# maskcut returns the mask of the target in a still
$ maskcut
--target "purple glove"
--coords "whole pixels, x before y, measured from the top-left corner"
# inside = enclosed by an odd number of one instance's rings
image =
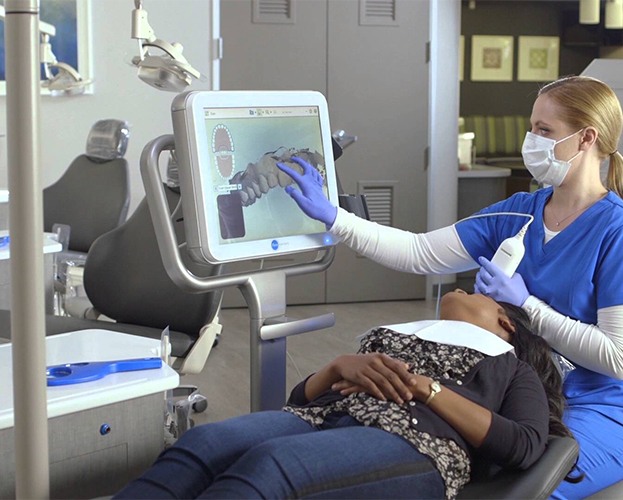
[[[312,218],[324,222],[329,229],[333,224],[337,215],[337,208],[330,203],[323,190],[323,179],[319,172],[311,165],[304,160],[298,157],[292,156],[291,160],[302,166],[303,174],[301,174],[282,163],[277,163],[278,168],[290,176],[298,185],[300,190],[291,185],[286,186],[285,190],[294,200],[305,214]]]
[[[515,272],[510,278],[505,274],[494,264],[484,257],[479,257],[478,261],[482,266],[477,274],[474,289],[475,293],[483,294],[488,296],[499,302],[506,302],[521,307],[530,295],[521,275]]]

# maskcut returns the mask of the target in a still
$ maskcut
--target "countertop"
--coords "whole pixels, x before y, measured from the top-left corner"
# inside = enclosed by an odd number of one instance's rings
[[[509,177],[511,174],[511,168],[496,167],[477,164],[474,164],[470,170],[459,170],[458,175],[458,179],[465,178],[492,178]]]

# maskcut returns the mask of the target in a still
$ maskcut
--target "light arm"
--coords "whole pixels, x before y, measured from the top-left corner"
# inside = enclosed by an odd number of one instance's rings
[[[176,92],[180,92],[192,83],[193,78],[205,80],[201,73],[194,68],[183,55],[183,46],[178,42],[170,43],[157,38],[153,29],[149,23],[147,13],[142,7],[142,1],[135,0],[135,8],[132,12],[132,21],[131,38],[138,40],[139,54],[132,59],[132,64],[138,68],[138,75],[141,80],[158,89]],[[154,55],[149,52],[149,46],[158,49],[165,55]]]
[[[58,62],[53,52],[49,37],[56,35],[56,29],[54,25],[39,20],[38,28],[41,36],[40,43],[40,63],[43,64],[46,80],[42,82],[42,86],[50,90],[51,95],[55,96],[62,95],[75,95],[83,93],[86,87],[92,81],[83,79],[75,68],[66,63]],[[0,6],[0,19],[4,20],[6,15],[4,6]],[[57,70],[56,74],[52,73],[52,68]]]
[[[48,34],[42,32],[40,47],[40,61],[43,65],[46,80],[42,81],[42,86],[50,90],[51,95],[55,96],[60,95],[73,95],[82,94],[87,86],[92,82],[89,80],[84,80],[77,70],[67,63],[57,61],[56,57],[53,53]],[[52,69],[56,69],[56,74],[52,73]]]

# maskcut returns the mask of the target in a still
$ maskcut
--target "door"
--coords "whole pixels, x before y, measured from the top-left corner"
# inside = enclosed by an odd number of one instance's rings
[[[343,130],[359,139],[345,151],[336,165],[345,192],[368,195],[372,220],[413,231],[426,231],[426,187],[425,154],[428,141],[428,66],[425,55],[429,29],[429,0],[222,0],[221,28],[224,46],[221,74],[221,89],[310,89],[320,91],[327,97],[333,131]],[[410,299],[425,297],[425,278],[388,270],[359,256],[342,245],[338,249],[334,263],[325,273],[294,278],[288,282],[288,303],[306,303]]]

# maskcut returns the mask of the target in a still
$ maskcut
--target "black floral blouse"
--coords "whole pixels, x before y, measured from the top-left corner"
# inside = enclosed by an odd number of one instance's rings
[[[336,412],[343,412],[349,414],[363,425],[376,427],[398,435],[410,442],[418,451],[430,457],[444,480],[447,498],[455,498],[462,487],[469,481],[471,472],[471,463],[467,452],[453,440],[434,436],[413,427],[410,406],[424,404],[414,401],[400,405],[391,401],[382,401],[365,393],[357,393],[322,406],[309,405],[304,407],[288,405],[283,409],[298,416],[313,425],[320,426],[327,415]],[[410,371],[441,381],[452,380],[459,384],[468,371],[487,356],[470,348],[425,341],[409,335],[404,335],[386,328],[378,328],[371,331],[362,341],[359,353],[382,352],[411,365]]]

